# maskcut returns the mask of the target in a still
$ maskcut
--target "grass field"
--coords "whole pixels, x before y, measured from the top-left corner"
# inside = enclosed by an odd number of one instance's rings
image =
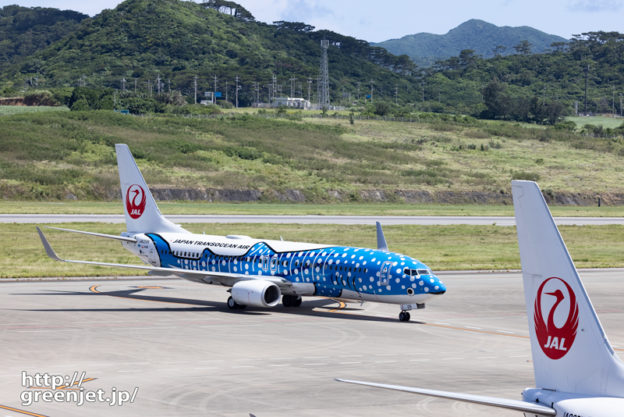
[[[0,106],[0,116],[4,116],[11,115],[27,113],[48,112],[68,111],[69,109],[65,106]]]
[[[322,215],[413,216],[514,216],[513,207],[509,205],[418,204],[396,203],[347,203],[317,204],[307,203],[303,204],[287,203],[225,203],[160,201],[158,205],[162,213],[172,215],[198,214],[239,215]],[[12,201],[0,200],[0,214],[123,214],[123,208],[120,200],[114,202],[92,201],[62,201],[58,202],[42,201]],[[624,217],[624,206],[550,206],[554,216],[593,217]]]
[[[83,200],[110,200],[118,197],[118,182],[113,144],[128,142],[149,185],[163,189],[259,191],[261,201],[277,202],[294,189],[309,203],[366,201],[368,195],[381,195],[389,203],[400,202],[403,197],[397,191],[415,194],[429,192],[434,201],[457,203],[472,201],[480,203],[489,196],[509,195],[509,182],[513,178],[538,180],[545,191],[594,194],[624,193],[621,158],[624,153],[624,140],[591,138],[566,131],[507,122],[486,122],[460,116],[430,115],[414,123],[356,120],[352,126],[348,120],[330,118],[268,119],[247,114],[218,118],[188,118],[168,115],[137,117],[102,112],[47,112],[0,117],[0,197],[16,200],[62,200],[73,197]],[[475,198],[461,199],[469,192],[477,193]]]
[[[574,117],[570,116],[565,119],[576,123],[578,128],[581,128],[587,124],[591,124],[597,126],[602,126],[606,128],[616,128],[624,124],[624,118],[620,117],[596,116],[584,116]]]
[[[383,229],[390,249],[419,259],[435,270],[459,270],[476,269],[495,270],[520,268],[515,228],[492,226],[388,226]],[[0,238],[4,244],[0,247],[0,277],[80,276],[135,275],[136,271],[60,263],[47,258],[33,225],[8,224],[0,228]],[[268,239],[280,239],[352,246],[376,247],[374,226],[298,225],[251,224],[212,225],[202,224],[186,224],[186,228],[193,232],[219,235],[239,234]],[[560,230],[578,268],[613,267],[624,267],[624,226],[562,226]],[[138,259],[122,248],[118,242],[51,230],[44,230],[51,243],[61,257],[117,263],[141,263]],[[124,225],[100,224],[88,224],[54,225],[57,226],[113,234],[118,234],[124,229]]]

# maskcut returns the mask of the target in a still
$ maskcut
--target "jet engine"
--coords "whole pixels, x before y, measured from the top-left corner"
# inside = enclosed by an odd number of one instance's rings
[[[267,281],[259,280],[246,280],[244,281],[240,281],[234,284],[231,289],[231,296],[236,303],[243,306],[264,307],[273,307],[277,305],[281,296],[280,288],[275,284]]]

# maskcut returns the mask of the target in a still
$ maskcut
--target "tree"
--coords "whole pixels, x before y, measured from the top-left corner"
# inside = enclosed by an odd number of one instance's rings
[[[514,46],[514,48],[518,54],[525,55],[530,55],[531,51],[531,44],[526,40],[522,40],[518,45]]]
[[[507,86],[495,79],[488,83],[482,92],[484,103],[488,109],[481,115],[487,118],[495,118],[504,117],[507,113],[509,108],[508,103],[508,97],[504,94]]]

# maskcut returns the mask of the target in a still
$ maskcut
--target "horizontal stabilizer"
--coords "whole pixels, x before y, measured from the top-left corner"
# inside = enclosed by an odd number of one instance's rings
[[[556,416],[556,411],[551,408],[523,401],[484,396],[427,389],[409,387],[405,386],[383,384],[368,382],[341,379],[337,378],[337,381],[342,382],[367,386],[405,392],[437,397],[501,408],[533,414],[539,416]]]

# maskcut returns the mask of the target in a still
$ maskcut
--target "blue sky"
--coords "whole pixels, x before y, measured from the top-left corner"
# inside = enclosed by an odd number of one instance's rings
[[[540,30],[568,38],[577,33],[602,30],[624,32],[624,0],[489,0],[479,1],[457,0],[391,0],[381,1],[359,0],[240,0],[239,3],[252,12],[256,19],[267,22],[279,20],[302,21],[313,25],[320,29],[329,29],[347,35],[373,42],[377,42],[419,32],[444,33],[470,18],[481,19],[500,26],[531,26]],[[26,6],[37,6],[76,10],[93,16],[106,8],[114,8],[121,0],[0,0],[0,6],[15,4]]]

